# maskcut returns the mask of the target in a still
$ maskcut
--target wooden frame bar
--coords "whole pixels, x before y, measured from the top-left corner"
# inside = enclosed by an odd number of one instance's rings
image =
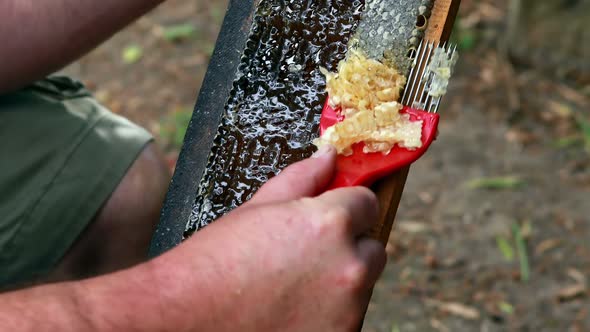
[[[377,194],[380,202],[381,210],[379,221],[377,225],[372,231],[370,236],[382,242],[385,246],[389,239],[391,230],[394,222],[410,168],[409,166],[400,170],[394,174],[382,180],[375,185],[373,189]],[[461,0],[435,0],[433,9],[425,36],[425,39],[432,41],[447,42],[450,38],[452,30],[458,11]]]

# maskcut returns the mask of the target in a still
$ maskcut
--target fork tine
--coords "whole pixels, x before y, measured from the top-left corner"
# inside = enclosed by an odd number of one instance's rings
[[[408,79],[406,83],[406,87],[404,89],[404,93],[402,97],[402,104],[406,105],[408,103],[410,96],[410,91],[413,87],[413,85],[415,82],[415,78],[414,73],[416,70],[416,64],[417,66],[419,56],[422,51],[423,43],[420,43],[420,44],[416,52],[415,58],[414,58],[410,72],[408,76]]]
[[[429,49],[427,55],[422,64],[423,68],[422,74],[420,78],[420,87],[422,88],[417,91],[417,95],[413,103],[419,103],[419,107],[423,109],[427,108],[426,107],[426,103],[428,98],[428,90],[427,88],[428,84],[431,80],[432,74],[427,69],[431,59],[434,52],[438,47],[434,42],[429,44]]]
[[[434,53],[437,49],[442,49],[449,60],[452,59],[457,51],[457,45],[445,42],[422,40],[416,52],[416,56],[411,67],[405,89],[401,99],[402,104],[408,106],[422,109],[428,112],[437,113],[443,96],[433,97],[430,93],[435,76],[433,72],[428,70],[431,61]]]
[[[426,45],[424,45],[424,42],[421,42],[418,50],[419,50],[416,56],[415,62],[412,69],[410,73],[409,79],[408,81],[412,83],[406,89],[405,96],[405,100],[404,105],[410,105],[412,102],[412,97],[417,83],[419,83],[417,75],[419,75],[421,63],[422,63],[422,59],[426,49]]]
[[[420,108],[428,112],[437,113],[443,96],[433,96],[429,93],[431,92],[436,74],[428,68],[437,50],[442,50],[448,60],[454,59],[457,48],[457,44],[423,41],[420,45],[424,44],[415,64],[410,72],[408,89],[404,92],[403,104],[415,108]]]

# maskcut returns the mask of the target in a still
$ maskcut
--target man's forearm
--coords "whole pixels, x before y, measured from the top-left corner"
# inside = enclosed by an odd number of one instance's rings
[[[71,331],[77,330],[82,331],[90,331],[89,327],[86,321],[77,318],[76,315],[66,315],[65,312],[73,312],[79,309],[76,302],[77,296],[74,291],[73,284],[61,284],[59,285],[47,286],[5,294],[0,296],[2,303],[0,306],[0,326],[2,330],[19,331],[34,331],[41,328],[48,331],[55,330],[67,331],[68,327]]]
[[[99,1],[89,0],[50,0],[46,1],[24,0],[0,0],[0,40],[2,44],[0,48],[0,93],[18,88],[34,80],[38,79],[59,69],[95,47],[120,29],[159,4],[164,0],[103,0]]]
[[[82,281],[41,286],[0,295],[0,330],[21,332],[36,331],[58,331],[62,332],[77,331],[99,332],[136,331],[187,331],[196,329],[203,332],[218,331],[216,327],[227,315],[223,311],[234,306],[219,304],[231,300],[232,282],[226,282],[225,269],[212,259],[216,250],[215,239],[204,238],[200,241],[188,241],[174,250],[151,261],[123,271]],[[201,253],[198,257],[194,257],[195,252]]]
[[[108,331],[163,331],[164,318],[161,314],[157,300],[149,296],[149,287],[157,287],[150,278],[150,274],[145,271],[144,267],[139,267],[140,271],[135,271],[131,273],[127,271],[82,282],[73,282],[42,286],[25,290],[0,295],[0,325],[2,330],[11,331],[87,331],[91,332]]]
[[[205,291],[192,293],[190,287],[178,297],[176,291],[170,288],[186,287],[170,280],[168,284],[162,284],[152,264],[148,263],[129,270],[80,282],[72,282],[41,286],[0,295],[0,330],[23,332],[34,331],[58,331],[62,332],[77,331],[99,332],[136,331],[181,331],[192,324],[189,321],[198,316],[190,311],[198,300],[208,298]]]

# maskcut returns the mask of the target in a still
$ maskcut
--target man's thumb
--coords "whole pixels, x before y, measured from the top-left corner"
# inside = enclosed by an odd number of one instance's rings
[[[312,157],[289,166],[278,175],[270,180],[263,186],[259,190],[249,202],[249,204],[271,203],[288,201],[305,197],[313,197],[322,193],[331,180],[335,171],[336,161],[336,152],[334,147],[327,145],[319,149]]]

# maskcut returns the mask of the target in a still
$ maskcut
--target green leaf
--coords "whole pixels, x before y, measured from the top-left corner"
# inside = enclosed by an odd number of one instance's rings
[[[505,260],[512,262],[514,258],[514,251],[512,246],[505,238],[501,237],[497,237],[496,240],[498,248],[501,252]]]
[[[182,40],[189,39],[193,37],[197,31],[195,26],[190,23],[183,23],[185,24],[180,24],[168,26],[163,28],[163,37],[167,40],[172,42]]]
[[[471,31],[467,30],[461,32],[459,39],[459,45],[458,45],[460,50],[470,50],[474,48],[476,46],[477,42],[477,38],[475,33]]]
[[[400,328],[399,327],[396,323],[393,323],[392,326],[391,332],[401,332]]]
[[[500,310],[504,313],[508,315],[512,315],[514,312],[514,308],[510,303],[504,302],[500,302],[498,306]]]
[[[127,64],[131,64],[135,63],[141,59],[143,55],[143,50],[140,46],[136,44],[132,44],[132,45],[127,46],[123,51],[122,57],[124,62]]]
[[[515,224],[513,227],[513,232],[516,243],[517,252],[519,257],[520,268],[521,280],[527,282],[530,278],[530,268],[528,255],[525,241],[522,235],[521,229],[519,225]]]
[[[468,182],[467,186],[471,189],[514,189],[525,185],[525,181],[515,176],[507,176],[503,177],[496,177],[475,179]]]

